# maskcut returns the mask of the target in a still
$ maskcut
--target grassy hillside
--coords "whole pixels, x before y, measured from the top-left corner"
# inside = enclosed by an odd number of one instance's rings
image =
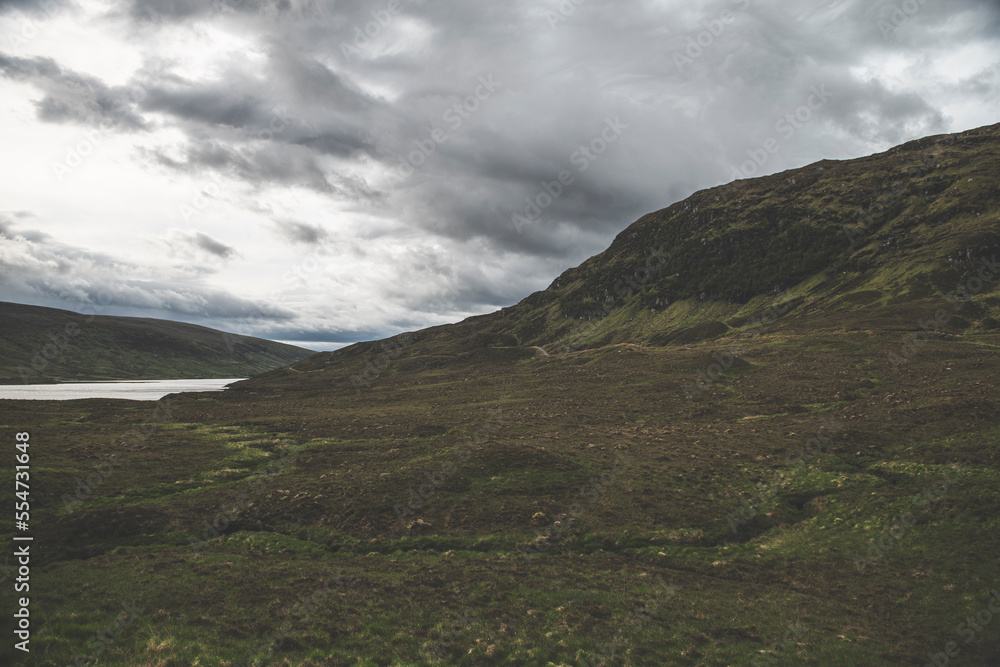
[[[691,198],[644,217],[623,231],[606,251],[565,272],[547,290],[532,295],[516,306],[484,319],[483,326],[516,335],[523,344],[575,348],[623,342],[662,344],[677,332],[698,325],[686,338],[705,339],[746,329],[748,318],[780,300],[796,299],[798,314],[836,319],[839,310],[866,306],[864,316],[882,324],[912,325],[916,304],[937,304],[978,269],[982,259],[1000,259],[1000,124],[959,134],[925,138],[870,157],[847,161],[827,161],[763,178],[740,181],[694,194]],[[962,316],[960,326],[998,327],[997,281],[990,281]]]
[[[154,319],[82,315],[64,310],[0,302],[0,384],[66,381],[132,379],[225,378],[249,376],[298,361],[313,353],[308,350],[280,343],[227,333],[195,325]]]
[[[996,328],[998,271],[989,272],[997,214],[992,187],[975,185],[1000,168],[998,128],[987,128],[848,163],[832,163],[710,191],[635,223],[610,248],[515,307],[483,317],[308,357],[218,393],[181,395],[157,404],[122,401],[0,402],[0,422],[9,434],[32,426],[33,640],[26,664],[371,666],[434,665],[640,666],[996,664],[1000,651],[996,549],[1000,518],[1000,332]],[[823,212],[869,205],[868,173],[894,188],[888,159],[924,150],[956,172],[946,188],[898,189],[862,236],[832,238],[833,228],[857,217]],[[766,198],[799,233],[785,236],[745,208]],[[644,278],[635,276],[661,242],[682,249]],[[636,284],[608,300],[623,272]],[[704,212],[726,191],[730,205]]]

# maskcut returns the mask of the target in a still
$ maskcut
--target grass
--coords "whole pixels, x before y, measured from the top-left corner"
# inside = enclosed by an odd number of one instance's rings
[[[427,378],[417,371],[384,376],[359,395],[335,365],[290,385],[277,378],[251,381],[220,395],[180,396],[163,423],[72,513],[59,502],[66,485],[116,449],[115,435],[151,418],[153,404],[125,403],[100,409],[96,402],[6,402],[2,418],[6,428],[33,422],[38,451],[33,520],[37,530],[32,665],[64,665],[130,604],[144,608],[99,655],[98,664],[236,665],[257,654],[261,664],[326,665],[480,664],[579,665],[591,659],[619,664],[728,665],[770,655],[790,664],[896,664],[918,661],[953,638],[955,628],[997,580],[991,555],[999,508],[997,452],[1000,418],[995,403],[993,339],[975,336],[939,343],[897,374],[869,363],[876,350],[893,345],[894,334],[826,333],[811,344],[796,338],[793,365],[787,363],[789,332],[779,328],[744,347],[752,367],[689,404],[682,391],[711,346],[586,350],[569,357],[454,361]],[[967,472],[915,515],[915,523],[871,554],[871,545],[960,459]],[[824,417],[842,425],[840,433],[800,466],[788,461],[820,428]],[[962,651],[969,664],[984,664],[1000,650],[995,635],[984,633]],[[188,543],[222,515],[229,523],[196,551]],[[402,522],[393,510],[421,488],[427,498]],[[297,610],[333,576],[348,577],[331,595]],[[747,500],[753,516],[734,533],[726,518],[742,508]],[[547,534],[552,542],[528,561],[518,551]],[[297,453],[289,466],[267,469],[284,451]],[[272,653],[260,643],[273,634],[288,635]],[[866,554],[872,562],[860,573],[855,561]],[[450,470],[435,487],[428,475]],[[635,463],[614,468],[621,453]]]

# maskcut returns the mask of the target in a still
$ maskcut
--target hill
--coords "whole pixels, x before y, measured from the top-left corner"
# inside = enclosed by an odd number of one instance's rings
[[[983,260],[995,261],[1000,254],[997,183],[1000,179],[1000,125],[959,134],[924,138],[867,158],[845,161],[827,161],[763,178],[740,181],[700,192],[666,209],[647,215],[622,232],[605,252],[564,273],[548,288],[505,312],[496,329],[516,334],[524,344],[585,346],[627,342],[658,345],[675,337],[703,339],[740,331],[749,325],[748,316],[778,301],[795,301],[797,317],[808,318],[812,327],[837,320],[846,310],[873,324],[911,326],[915,307],[947,299]],[[995,298],[985,298],[952,324],[960,329],[975,324],[996,325],[989,312],[1000,304]],[[575,332],[574,322],[587,322],[585,333]],[[997,290],[993,281],[981,296]]]
[[[946,137],[933,137],[863,160],[828,163],[702,192],[633,224],[609,248],[510,309],[452,324],[312,356],[212,394],[180,394],[155,404],[124,401],[0,402],[7,425],[45,424],[32,478],[32,664],[367,665],[865,665],[995,663],[998,656],[996,538],[1000,525],[1000,340],[995,262],[1000,126]]]
[[[0,302],[0,383],[115,380],[245,377],[277,368],[302,359],[313,352],[302,348],[266,340],[226,333],[197,325],[155,319],[85,315],[63,310],[4,302]]]
[[[408,341],[402,356],[476,354],[481,348],[520,347],[530,356],[535,346],[552,355],[622,344],[649,346],[742,340],[774,328],[809,336],[832,330],[873,330],[925,334],[927,316],[939,335],[1000,331],[1000,189],[1000,124],[958,134],[924,138],[869,157],[846,161],[822,161],[804,168],[709,189],[639,220],[620,233],[607,250],[562,274],[549,287],[502,311],[405,335],[383,343],[364,343],[306,359],[295,369],[342,371],[358,377],[374,371],[350,365],[365,352]],[[942,305],[951,309],[945,322],[933,322]]]

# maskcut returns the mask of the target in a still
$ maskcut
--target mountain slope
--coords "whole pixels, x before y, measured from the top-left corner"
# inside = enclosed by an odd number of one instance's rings
[[[4,302],[0,302],[0,383],[127,379],[220,378],[245,377],[295,362],[311,354],[309,350],[271,341],[231,334],[196,325],[154,319],[83,315],[63,310]]]
[[[1000,124],[960,134],[925,138],[870,157],[847,161],[823,161],[800,169],[705,190],[666,209],[647,215],[623,231],[606,251],[565,272],[546,291],[535,293],[507,312],[498,330],[516,334],[524,344],[565,343],[575,327],[570,323],[588,321],[584,344],[607,344],[617,342],[654,343],[668,339],[672,331],[713,321],[715,335],[746,324],[740,319],[771,304],[779,293],[802,304],[796,314],[828,315],[869,306],[860,317],[912,325],[914,304],[942,301],[981,260],[1000,256]],[[972,308],[964,315],[978,322],[990,313]],[[985,305],[994,309],[1000,304],[995,298]],[[996,292],[995,281],[983,292]]]
[[[522,348],[503,353],[513,359],[544,352],[561,353],[618,344],[653,346],[745,338],[766,328],[811,334],[830,329],[917,332],[942,306],[962,302],[938,328],[941,333],[990,332],[1000,326],[1000,280],[975,281],[980,269],[1000,275],[1000,190],[1000,124],[957,134],[924,138],[869,157],[846,161],[822,161],[803,168],[705,190],[665,209],[646,215],[621,232],[607,250],[564,272],[549,287],[502,311],[373,343],[361,343],[334,353],[322,353],[296,366],[297,370],[327,370],[357,379],[380,374],[364,355],[401,356],[443,361],[456,355],[482,355],[486,348]]]

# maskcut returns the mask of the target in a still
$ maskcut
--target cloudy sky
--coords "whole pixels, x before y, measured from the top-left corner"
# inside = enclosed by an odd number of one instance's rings
[[[484,2],[432,0],[0,0],[0,299],[80,311],[182,320],[322,349],[452,321],[515,303],[602,248],[638,216],[737,177],[770,173],[824,159],[863,156],[913,138],[1000,122],[1000,8],[994,0],[808,0],[800,2],[753,0],[551,0]]]

